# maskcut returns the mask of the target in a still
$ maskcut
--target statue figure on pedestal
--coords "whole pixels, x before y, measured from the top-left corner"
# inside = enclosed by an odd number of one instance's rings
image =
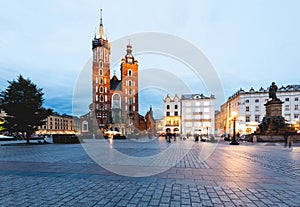
[[[269,98],[272,98],[272,100],[279,100],[276,95],[277,90],[278,88],[276,84],[274,83],[276,82],[272,82],[271,86],[269,88]]]

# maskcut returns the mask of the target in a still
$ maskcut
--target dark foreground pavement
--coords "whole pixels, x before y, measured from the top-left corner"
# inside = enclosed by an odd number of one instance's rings
[[[130,160],[123,160],[119,163],[109,160],[116,155],[103,156],[104,163],[113,166],[114,172],[110,172],[99,165],[90,158],[80,144],[64,145],[57,144],[21,146],[0,146],[0,206],[260,206],[300,206],[300,146],[295,146],[291,149],[284,148],[282,144],[263,144],[243,143],[238,146],[232,146],[223,142],[218,144],[214,143],[195,143],[185,155],[175,166],[169,166],[169,162],[174,162],[180,151],[176,151],[169,156],[162,156],[156,163],[136,161],[136,165],[144,173],[150,172],[148,177],[136,177],[117,175],[119,167],[127,169],[130,174],[135,168]],[[121,140],[110,143],[110,147],[122,153],[138,158],[152,156],[163,152],[171,146],[162,139],[149,142],[138,142],[127,140]],[[152,168],[162,169],[165,167],[169,170],[156,174],[151,173]],[[213,149],[212,153],[206,153],[205,148]],[[86,143],[91,143],[99,141],[90,140]],[[177,141],[178,146],[184,141]]]

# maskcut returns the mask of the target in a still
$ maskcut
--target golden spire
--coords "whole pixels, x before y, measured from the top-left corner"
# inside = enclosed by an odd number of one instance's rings
[[[104,34],[104,30],[102,16],[102,7],[100,10],[100,23],[98,37],[104,39],[106,39]]]

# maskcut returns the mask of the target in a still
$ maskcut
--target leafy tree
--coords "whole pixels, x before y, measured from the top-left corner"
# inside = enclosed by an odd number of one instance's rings
[[[38,130],[38,126],[45,124],[45,120],[48,116],[52,114],[52,109],[47,109],[41,106],[44,102],[42,89],[39,88],[33,83],[28,79],[24,79],[21,74],[16,81],[8,81],[9,85],[6,89],[0,93],[0,107],[5,111],[7,115],[4,122],[3,127],[7,130],[12,133],[22,133],[27,140],[27,143],[29,143],[29,138],[34,132]]]

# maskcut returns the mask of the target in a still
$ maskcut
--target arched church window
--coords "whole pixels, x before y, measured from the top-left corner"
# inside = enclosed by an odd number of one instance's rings
[[[99,75],[102,76],[103,74],[103,70],[101,69],[99,69]]]
[[[102,84],[103,84],[103,78],[100,78],[100,79],[99,83]]]
[[[114,94],[112,97],[113,101],[112,104],[112,108],[116,109],[120,109],[121,107],[121,98],[119,94]]]

